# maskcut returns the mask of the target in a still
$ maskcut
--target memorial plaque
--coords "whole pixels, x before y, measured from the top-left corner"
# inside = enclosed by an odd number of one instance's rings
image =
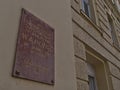
[[[24,9],[22,9],[22,11],[20,23],[18,35],[17,44],[16,48],[15,61],[13,69],[13,76],[16,77],[22,78],[39,82],[41,82],[53,85],[54,83],[54,29],[44,22]]]

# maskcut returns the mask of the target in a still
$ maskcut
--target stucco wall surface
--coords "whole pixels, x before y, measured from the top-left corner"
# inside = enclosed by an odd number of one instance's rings
[[[0,90],[76,90],[75,71],[73,52],[73,44],[72,27],[71,16],[70,1],[68,0],[21,0],[0,0]],[[26,80],[12,77],[11,74],[14,61],[15,51],[17,36],[19,24],[19,21],[21,13],[21,8],[24,8],[29,11],[33,14],[38,17],[42,20],[44,21],[55,29],[55,85],[53,86],[40,83]]]

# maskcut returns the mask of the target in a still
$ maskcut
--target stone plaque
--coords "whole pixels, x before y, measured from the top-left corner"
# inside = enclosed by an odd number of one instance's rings
[[[22,9],[22,11],[20,23],[18,35],[17,44],[16,48],[15,61],[13,69],[13,76],[16,77],[22,78],[39,82],[41,82],[53,85],[54,83],[54,29],[44,22],[24,9]]]

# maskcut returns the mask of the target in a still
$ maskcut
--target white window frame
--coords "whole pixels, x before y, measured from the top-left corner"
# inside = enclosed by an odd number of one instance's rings
[[[91,77],[95,80],[93,80],[94,82],[94,84],[92,84],[93,85],[95,86],[89,86],[89,89],[92,90],[98,90],[96,78],[95,71],[94,67],[89,63],[87,63],[87,67],[88,75],[88,80],[90,76]],[[90,82],[91,83],[90,81],[89,81],[89,85],[91,85]],[[91,88],[92,87],[94,88]]]

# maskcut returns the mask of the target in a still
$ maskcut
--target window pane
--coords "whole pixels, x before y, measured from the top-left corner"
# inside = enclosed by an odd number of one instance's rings
[[[85,1],[84,3],[84,8],[85,12],[87,15],[88,17],[89,15],[89,6]]]
[[[89,89],[91,90],[95,90],[95,81],[94,77],[90,76],[88,76],[89,80]]]
[[[84,11],[86,15],[90,17],[90,5],[89,0],[82,0],[82,5],[83,11]]]

